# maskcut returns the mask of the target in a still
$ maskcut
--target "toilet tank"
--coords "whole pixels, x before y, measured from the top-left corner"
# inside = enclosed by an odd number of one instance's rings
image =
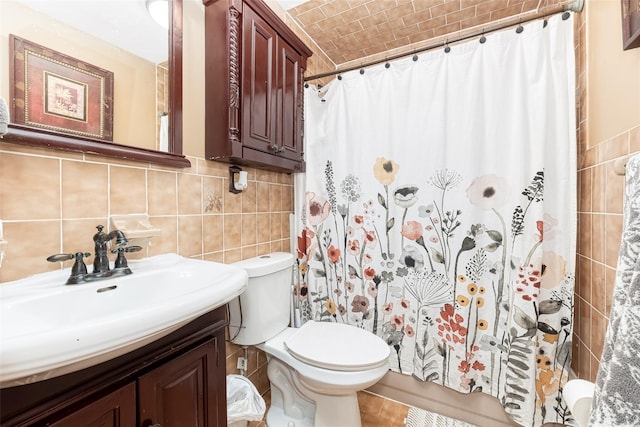
[[[289,326],[290,320],[290,308],[292,297],[292,269],[294,258],[292,254],[283,252],[276,252],[269,254],[252,258],[235,263],[232,265],[246,269],[249,278],[246,290],[237,298],[229,302],[229,337],[232,342],[242,345],[254,345],[265,342]]]

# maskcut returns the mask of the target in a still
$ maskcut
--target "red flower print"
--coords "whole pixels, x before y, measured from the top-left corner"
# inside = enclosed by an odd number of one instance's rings
[[[463,373],[468,373],[471,367],[471,366],[468,362],[463,360],[462,362],[461,360],[458,370]]]
[[[361,215],[354,215],[353,220],[353,221],[357,228],[361,228],[364,223],[364,217]]]
[[[374,279],[376,273],[374,268],[368,267],[366,268],[365,268],[363,272],[364,274],[364,278],[368,280],[373,280],[373,277]]]
[[[336,247],[332,245],[327,249],[327,254],[330,260],[335,264],[339,259],[341,254],[340,249],[336,248]]]
[[[477,371],[484,371],[486,366],[478,361],[474,361],[473,366],[472,364],[472,369],[476,370]]]
[[[312,238],[316,235],[310,228],[306,228],[302,230],[301,235],[297,237],[298,244],[297,251],[298,259],[302,259],[306,255],[308,254],[309,249],[311,246]]]

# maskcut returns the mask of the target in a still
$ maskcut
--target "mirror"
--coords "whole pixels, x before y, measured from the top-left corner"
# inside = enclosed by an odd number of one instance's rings
[[[30,9],[18,2],[0,2],[1,18],[0,32],[8,47],[9,33],[53,50],[108,70],[113,69],[114,90],[113,107],[113,139],[108,141],[41,127],[15,123],[9,123],[9,132],[2,141],[65,150],[79,151],[111,157],[142,161],[178,167],[187,167],[191,164],[182,154],[182,31],[183,27],[182,0],[168,0],[169,7],[168,49],[161,55],[168,56],[167,61],[153,60],[146,65],[130,64],[124,60],[131,57],[138,58],[153,49],[147,48],[141,53],[130,53],[120,46],[112,46],[93,36],[84,36],[71,26],[48,17],[41,12],[33,11],[42,23],[37,25],[37,19],[26,18],[30,32],[20,34],[21,27],[14,24],[8,15],[16,15]],[[0,94],[6,99],[11,113],[13,104],[9,95],[13,90],[4,90],[12,85],[5,70],[13,69],[13,61],[10,57],[8,64],[0,62],[3,68],[1,87]],[[168,113],[164,120],[168,137],[162,140],[167,152],[159,150],[160,112]],[[125,33],[124,40],[133,40],[141,46],[143,34],[133,35],[123,29],[116,32]],[[127,0],[127,4],[135,4],[146,13],[145,0]],[[97,0],[86,0],[82,2],[118,4],[122,8],[123,2]],[[155,98],[169,98],[164,106],[156,107]],[[164,71],[164,78],[158,78],[159,61],[169,72]],[[139,95],[145,85],[151,95],[143,97]],[[140,70],[150,68],[152,75],[142,75]],[[71,5],[60,5],[60,10],[68,12]],[[59,0],[36,0],[42,3],[52,4]],[[166,31],[156,23],[152,22],[163,35]],[[126,70],[132,70],[134,77],[129,77]],[[151,130],[143,134],[138,131],[144,128]],[[116,27],[121,22],[115,22],[109,27]],[[141,102],[145,102],[144,107],[138,107]],[[104,37],[107,30],[98,35]],[[61,36],[61,40],[56,40],[56,36]],[[143,18],[150,21],[149,15]],[[95,46],[89,44],[95,41]]]

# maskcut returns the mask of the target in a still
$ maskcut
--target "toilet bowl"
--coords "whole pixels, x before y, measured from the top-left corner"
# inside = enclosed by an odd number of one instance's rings
[[[292,255],[285,253],[274,253],[267,256],[253,258],[236,264],[246,269],[249,275],[248,289],[237,299],[229,304],[229,330],[231,341],[241,345],[254,345],[265,352],[268,358],[267,372],[271,387],[271,404],[267,414],[267,425],[275,427],[337,427],[361,427],[357,392],[377,383],[388,370],[389,347],[384,340],[369,332],[350,325],[327,322],[308,321],[300,328],[288,327],[290,308]]]

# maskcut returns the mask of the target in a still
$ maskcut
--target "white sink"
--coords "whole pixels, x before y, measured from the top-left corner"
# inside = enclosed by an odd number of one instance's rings
[[[89,367],[132,351],[164,336],[202,315],[228,302],[242,293],[247,285],[247,273],[243,269],[229,265],[186,258],[175,254],[165,254],[137,261],[128,261],[133,274],[104,280],[75,285],[65,285],[71,269],[58,270],[35,275],[21,280],[0,284],[0,389],[44,380]]]

